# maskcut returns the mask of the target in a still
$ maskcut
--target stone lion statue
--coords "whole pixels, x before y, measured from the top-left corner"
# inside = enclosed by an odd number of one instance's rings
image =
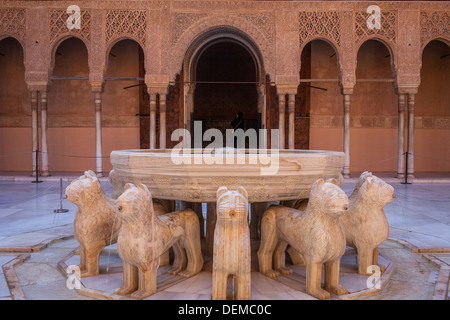
[[[137,187],[131,183],[127,183],[122,194],[117,201],[117,212],[122,221],[122,225],[117,242],[117,250],[123,261],[123,285],[114,292],[121,295],[131,294],[131,298],[142,299],[155,293],[157,289],[157,271],[160,264],[160,257],[173,246],[175,258],[170,274],[188,278],[200,272],[203,266],[203,259],[201,254],[199,224],[198,218],[195,212],[190,209],[181,210],[158,216],[154,212],[151,193],[146,186],[142,184]]]
[[[248,195],[246,189],[240,186],[235,190],[229,190],[224,186],[217,189],[217,217],[214,235],[213,266],[213,279],[212,300],[225,300],[227,297],[227,280],[229,276],[234,276],[236,287],[235,299],[240,300],[247,300],[251,298],[251,267],[250,232],[248,222]]]
[[[106,195],[94,172],[90,170],[85,172],[82,176],[72,182],[66,189],[65,194],[68,201],[73,203],[78,206],[73,224],[74,228],[74,236],[80,244],[80,268],[82,277],[97,275],[99,274],[99,253],[107,246],[116,243],[121,224],[115,213],[115,201]]]
[[[346,237],[346,244],[357,249],[358,257],[358,273],[371,275],[373,273],[368,271],[369,266],[378,264],[378,246],[388,238],[389,232],[389,225],[383,209],[385,206],[393,201],[394,193],[394,188],[381,179],[373,175],[369,172],[362,173],[356,186],[352,194],[349,198],[349,214],[342,217],[341,221]],[[385,266],[380,266],[381,271],[385,271]]]
[[[348,211],[348,198],[344,191],[334,184],[320,179],[313,184],[308,204],[304,211],[278,205],[269,207],[263,215],[261,226],[261,242],[258,254],[259,268],[260,272],[270,277],[275,277],[280,274],[288,274],[293,271],[285,266],[284,253],[288,244],[303,256],[306,266],[306,289],[307,293],[319,299],[325,299],[331,297],[329,292],[339,295],[347,293],[347,289],[339,284],[339,278],[340,260],[345,251],[345,234],[340,222],[340,216]],[[322,264],[325,264],[325,289],[321,288]]]

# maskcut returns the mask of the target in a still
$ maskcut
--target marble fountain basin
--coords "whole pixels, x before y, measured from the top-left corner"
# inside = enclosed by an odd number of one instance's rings
[[[216,202],[216,190],[223,185],[232,190],[242,185],[247,191],[250,203],[283,200],[292,200],[304,198],[308,198],[313,183],[320,178],[326,179],[335,178],[342,181],[341,174],[345,159],[344,153],[332,151],[310,150],[298,150],[232,149],[225,148],[209,154],[205,149],[184,149],[180,152],[176,152],[172,149],[141,149],[112,151],[110,158],[116,176],[122,185],[129,182],[136,184],[143,183],[148,187],[154,198],[192,202]]]

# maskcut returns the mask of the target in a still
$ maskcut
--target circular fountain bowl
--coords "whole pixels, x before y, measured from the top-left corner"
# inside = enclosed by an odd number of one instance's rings
[[[313,183],[320,178],[326,179],[333,178],[342,181],[341,172],[343,168],[345,157],[343,152],[311,150],[232,149],[227,148],[215,150],[195,149],[163,149],[145,150],[141,149],[112,151],[110,159],[117,179],[122,186],[126,183],[145,184],[155,198],[193,202],[215,202],[217,189],[222,186],[232,189],[242,186],[247,190],[249,197],[249,202],[260,202],[308,198]]]

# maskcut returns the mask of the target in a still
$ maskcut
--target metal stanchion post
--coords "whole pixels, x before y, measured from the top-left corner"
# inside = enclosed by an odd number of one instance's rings
[[[36,152],[35,160],[36,158],[36,179],[34,181],[30,181],[33,183],[39,183],[44,182],[39,180],[39,164],[38,155],[39,157],[38,152],[39,152],[36,148],[35,152]]]
[[[62,178],[60,178],[60,206],[59,208],[54,210],[55,213],[64,213],[70,211],[67,209],[63,209],[62,203],[64,199],[63,197],[62,186]]]
[[[406,164],[405,173],[405,181],[401,183],[404,184],[412,184],[408,182],[408,173],[407,175],[408,169],[408,158],[409,152],[406,152],[406,161],[405,166]]]

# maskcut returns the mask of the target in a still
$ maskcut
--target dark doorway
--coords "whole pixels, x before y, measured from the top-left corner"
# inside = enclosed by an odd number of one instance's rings
[[[252,54],[242,45],[234,41],[221,41],[208,46],[201,54],[198,60],[195,77],[196,83],[194,97],[194,108],[193,117],[194,121],[202,121],[202,126],[203,132],[210,128],[214,128],[219,129],[225,138],[225,129],[233,129],[231,123],[238,113],[242,111],[243,117],[243,129],[246,130],[251,128],[257,130],[259,126],[258,115],[258,101],[256,83],[258,81],[257,70]]]

